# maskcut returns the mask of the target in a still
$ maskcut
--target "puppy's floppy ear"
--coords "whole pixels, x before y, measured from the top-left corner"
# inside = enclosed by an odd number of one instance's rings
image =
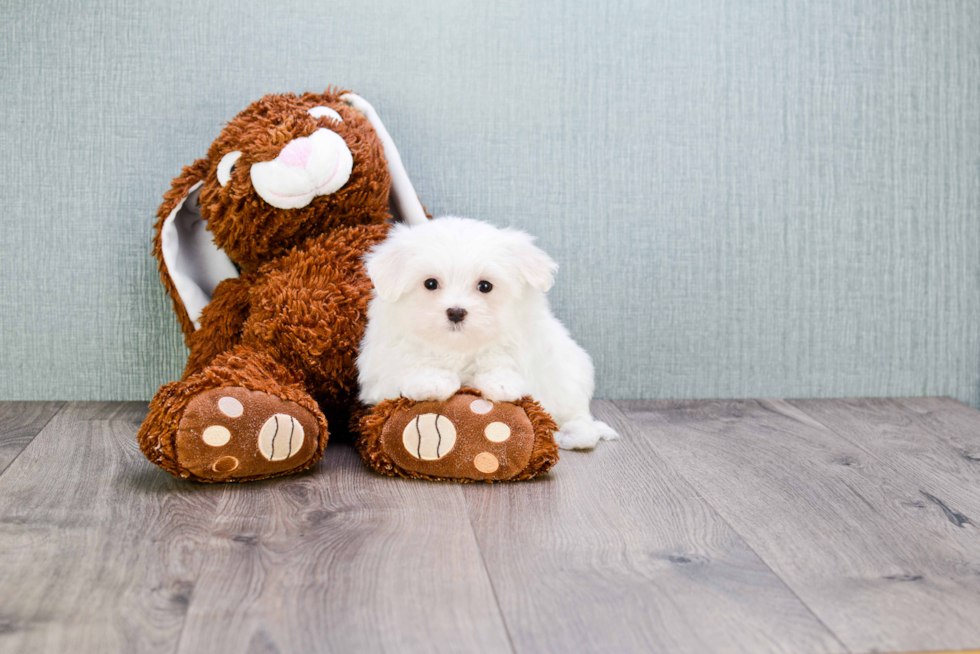
[[[378,297],[387,302],[397,301],[409,288],[412,282],[410,267],[414,252],[407,225],[394,225],[387,239],[367,253],[364,258],[366,271],[374,286]]]
[[[517,230],[508,230],[511,234],[513,242],[511,248],[514,267],[529,286],[546,293],[553,286],[555,281],[554,277],[558,269],[558,264],[542,250],[534,245],[534,237]]]

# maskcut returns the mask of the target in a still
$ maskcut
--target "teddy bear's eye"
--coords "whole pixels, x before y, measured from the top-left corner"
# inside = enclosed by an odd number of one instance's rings
[[[481,280],[477,285],[477,289],[482,293],[488,293],[492,290],[493,286],[491,283],[485,280]]]
[[[343,122],[343,120],[339,113],[329,107],[323,106],[317,106],[308,110],[308,114],[315,118],[326,116],[339,122]]]
[[[222,187],[226,186],[230,180],[232,171],[236,162],[242,155],[242,151],[233,151],[224,155],[217,166],[217,179]]]
[[[437,289],[439,285],[437,280],[433,278],[428,278],[430,279],[425,280],[424,285],[427,290],[433,291]]]

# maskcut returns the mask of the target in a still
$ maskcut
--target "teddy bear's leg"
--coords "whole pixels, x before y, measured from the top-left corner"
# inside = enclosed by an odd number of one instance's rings
[[[327,421],[306,388],[302,377],[287,369],[267,354],[239,345],[228,352],[217,356],[202,370],[161,388],[150,404],[150,411],[139,432],[140,447],[149,459],[177,476],[202,481],[244,481],[293,473],[309,467],[321,458],[328,436]]]
[[[464,388],[445,401],[414,402],[404,398],[382,402],[362,416],[356,426],[358,449],[366,464],[386,475],[453,481],[512,481],[528,479],[548,471],[558,460],[558,449],[552,434],[557,428],[551,417],[533,399],[525,398],[516,402],[491,402],[482,398],[478,390]]]

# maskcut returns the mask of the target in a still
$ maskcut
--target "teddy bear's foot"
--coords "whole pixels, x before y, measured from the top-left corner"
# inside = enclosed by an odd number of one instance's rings
[[[531,478],[550,469],[558,459],[557,446],[552,435],[556,427],[550,416],[536,403],[527,397],[514,403],[504,402],[495,403],[481,398],[479,391],[462,389],[448,400],[414,402],[405,398],[383,402],[360,419],[358,448],[367,465],[384,474],[438,480],[463,481],[510,481]]]
[[[308,467],[312,458],[318,456],[319,429],[315,416],[302,406],[268,393],[232,386],[204,390],[188,402],[178,427],[174,444],[176,463],[197,478],[209,481],[231,481],[285,474]]]

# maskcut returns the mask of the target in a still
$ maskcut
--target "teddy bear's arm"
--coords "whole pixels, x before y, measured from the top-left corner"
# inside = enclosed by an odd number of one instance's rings
[[[202,370],[217,356],[230,350],[241,341],[242,329],[250,311],[249,292],[254,283],[255,273],[244,273],[241,277],[224,280],[216,287],[212,300],[207,306],[201,316],[201,326],[187,338],[190,353],[184,374],[185,378]]]

